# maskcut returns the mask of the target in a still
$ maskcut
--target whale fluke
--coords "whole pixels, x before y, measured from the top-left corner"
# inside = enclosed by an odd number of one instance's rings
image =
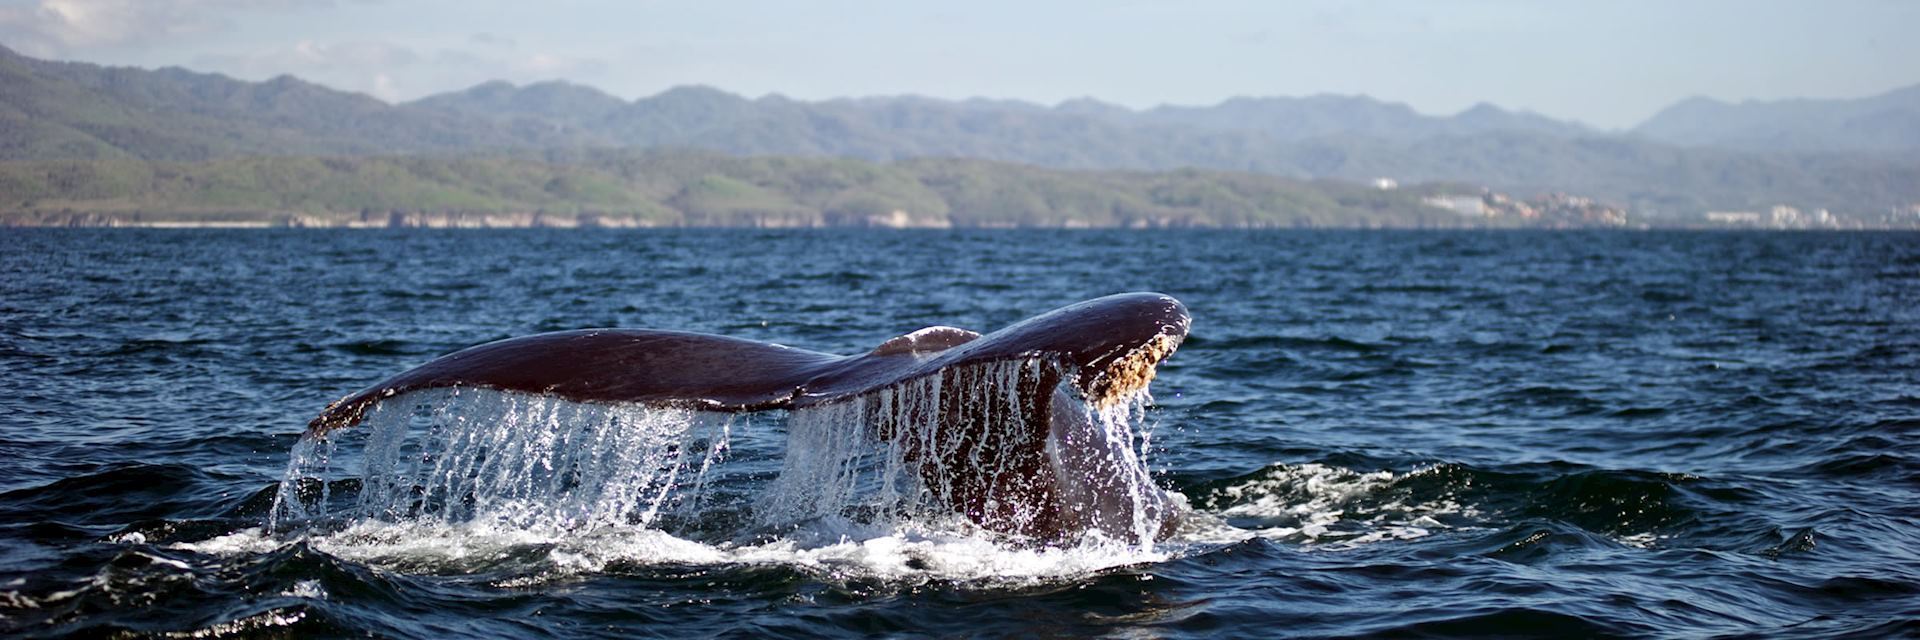
[[[1102,478],[1075,478],[1111,472],[1082,462],[1078,450],[1107,451],[1114,443],[1063,408],[1063,396],[1095,408],[1137,397],[1187,334],[1190,322],[1186,307],[1169,295],[1129,292],[1073,304],[984,335],[952,327],[930,327],[884,341],[866,354],[843,356],[718,335],[651,329],[583,329],[512,338],[475,346],[434,359],[332,403],[308,424],[310,438],[355,425],[383,401],[425,389],[467,387],[545,395],[581,402],[623,403],[724,412],[802,410],[845,402],[882,390],[935,381],[942,399],[938,414],[909,423],[875,419],[872,428],[894,438],[902,428],[927,431],[910,435],[926,443],[914,454],[929,481],[937,473],[953,507],[990,530],[1051,538],[1108,525],[1062,502],[1103,492]],[[968,385],[1008,386],[984,391],[1018,400],[1011,411],[969,406],[963,399],[985,396]],[[1006,363],[1020,363],[1017,380],[993,380],[967,373]],[[1164,505],[1154,517],[1170,517],[1176,509]],[[1018,422],[1017,435],[1006,426]]]

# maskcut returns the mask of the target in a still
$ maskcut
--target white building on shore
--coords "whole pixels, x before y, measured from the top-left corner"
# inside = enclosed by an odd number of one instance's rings
[[[1761,223],[1761,214],[1757,212],[1743,211],[1709,211],[1705,215],[1708,222],[1727,224],[1749,224],[1756,225]]]

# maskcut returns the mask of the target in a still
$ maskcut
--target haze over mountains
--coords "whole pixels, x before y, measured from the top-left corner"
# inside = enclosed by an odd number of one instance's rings
[[[1920,84],[1871,97],[1854,100],[1789,100],[1732,104],[1708,98],[1695,97],[1667,108],[1632,130],[1635,135],[1672,144],[1775,151],[1884,152],[1912,154],[1920,148]]]
[[[1611,132],[1484,104],[1451,116],[1425,116],[1404,105],[1358,96],[1236,98],[1211,106],[1166,106],[1138,111],[1085,98],[1050,106],[999,100],[946,101],[912,96],[801,101],[775,96],[749,99],[707,87],[680,87],[632,102],[565,81],[516,86],[498,81],[397,105],[284,76],[257,83],[179,69],[143,70],[31,59],[0,48],[0,160],[125,159],[191,161],[254,155],[381,155],[610,148],[695,148],[745,155],[825,155],[887,161],[921,157],[969,157],[1073,169],[1223,169],[1301,178],[1466,182],[1517,191],[1567,191],[1606,198],[1655,215],[1775,204],[1873,211],[1920,201],[1920,85],[1865,99],[1729,104],[1698,98],[1675,105],[1628,132]]]

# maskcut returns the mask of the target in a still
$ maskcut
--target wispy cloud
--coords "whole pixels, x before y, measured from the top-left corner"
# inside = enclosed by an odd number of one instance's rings
[[[558,78],[584,80],[604,72],[608,65],[601,59],[549,52],[519,51],[507,47],[502,51],[477,51],[462,47],[423,51],[387,40],[358,40],[339,42],[304,40],[289,45],[241,52],[202,55],[194,61],[196,66],[245,78],[259,79],[287,72],[335,88],[363,92],[388,101],[417,98],[430,93],[458,89],[491,80],[525,82]]]
[[[517,46],[517,41],[511,37],[489,32],[474,33],[469,39],[471,43],[478,46],[510,49]]]
[[[191,36],[209,34],[233,28],[233,15],[240,12],[284,9],[333,5],[335,0],[39,0],[27,2],[9,1],[0,6],[0,36],[33,52],[49,54],[80,48],[150,44]]]

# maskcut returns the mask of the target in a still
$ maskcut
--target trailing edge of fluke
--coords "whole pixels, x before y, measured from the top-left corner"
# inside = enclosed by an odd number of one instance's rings
[[[1043,359],[1070,373],[1075,387],[1092,403],[1146,386],[1157,364],[1176,349],[1191,324],[1185,305],[1170,296],[1154,293],[1125,293],[1085,301],[1038,315],[986,335],[950,327],[931,327],[894,338],[865,354],[842,356],[711,334],[653,329],[581,329],[510,338],[463,349],[388,378],[333,403],[309,423],[309,434],[318,435],[357,424],[379,402],[414,391],[437,388],[470,387],[553,395],[573,401],[622,403],[728,412],[802,408],[847,398],[953,367],[1014,359]]]

